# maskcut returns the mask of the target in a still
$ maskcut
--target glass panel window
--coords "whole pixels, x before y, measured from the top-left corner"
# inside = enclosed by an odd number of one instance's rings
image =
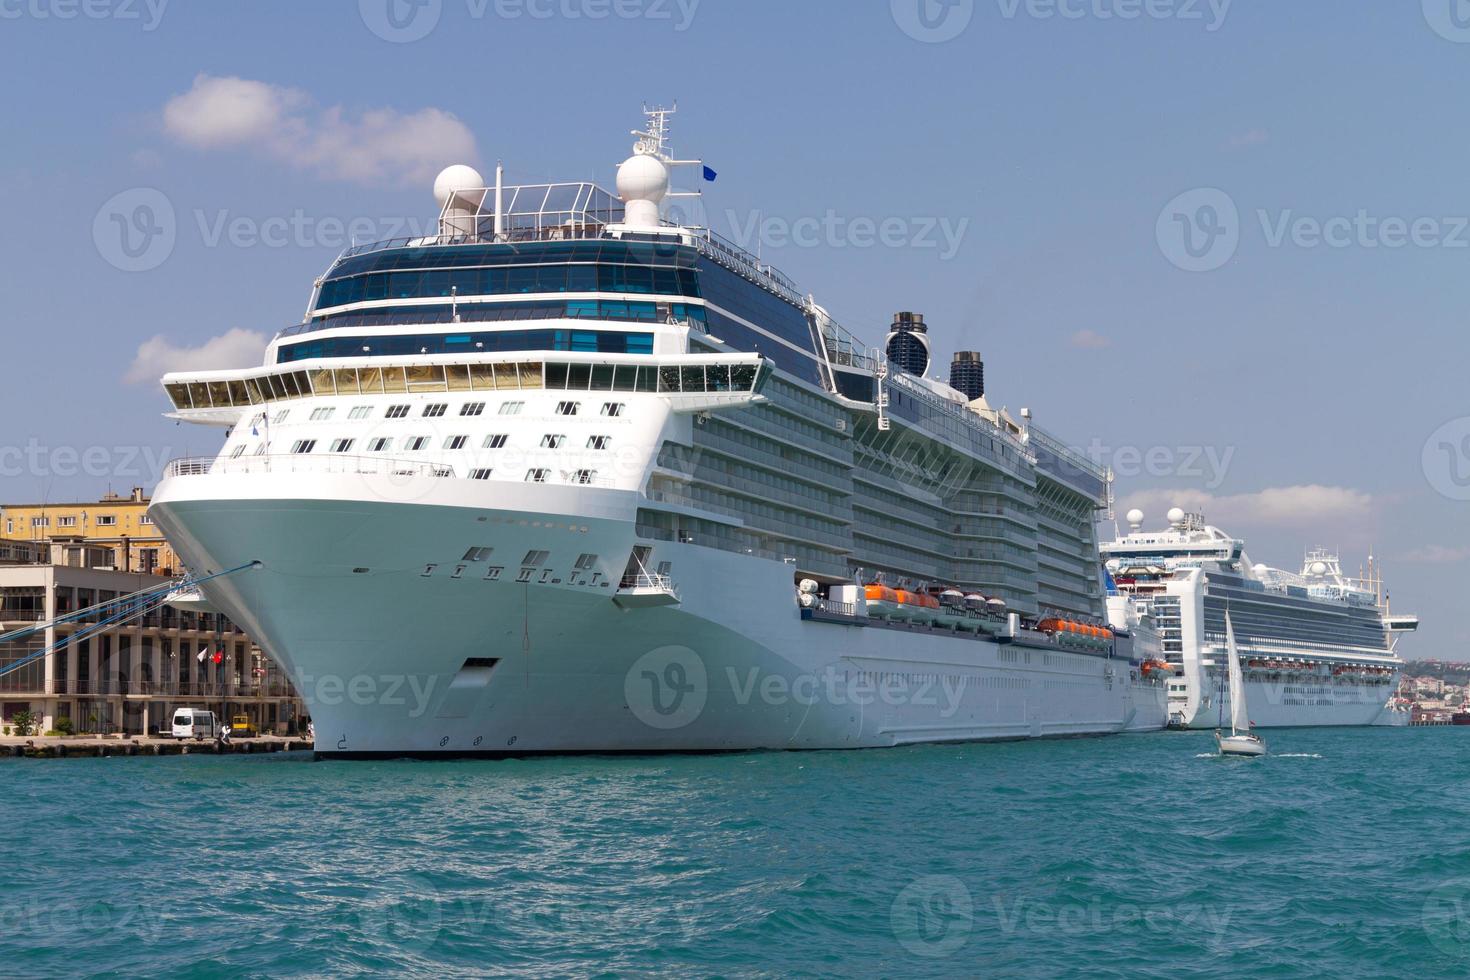
[[[429,418],[435,418],[444,416],[447,410],[447,404],[437,403],[435,404],[426,405],[422,413],[422,417]]]
[[[380,437],[372,440],[368,446],[368,451],[373,453],[384,452],[390,450],[392,445],[392,438]]]
[[[625,408],[625,403],[619,402],[611,402],[602,404],[601,415],[608,417],[619,417],[623,415]]]
[[[566,416],[575,416],[578,412],[580,403],[575,401],[560,401],[556,408],[556,414]]]
[[[470,478],[474,480],[490,480],[492,473],[492,468],[479,468],[471,470]]]
[[[427,448],[429,441],[429,437],[424,436],[412,437],[406,440],[405,447],[406,451],[421,451]]]
[[[409,405],[393,405],[388,408],[386,412],[385,417],[389,419],[397,419],[407,417],[409,410]]]
[[[499,410],[499,414],[503,416],[520,414],[525,404],[523,401],[508,401],[500,405]]]
[[[546,434],[541,441],[541,448],[556,449],[561,447],[566,437],[561,434]]]
[[[370,417],[372,410],[372,406],[357,406],[352,408],[349,414],[349,420],[362,420]]]
[[[316,444],[315,440],[297,440],[293,445],[291,451],[294,454],[310,454],[314,449]]]
[[[534,468],[527,471],[525,482],[546,483],[549,470],[545,468]]]
[[[602,435],[594,435],[588,438],[587,448],[595,450],[605,450],[609,448],[610,442],[610,436]]]
[[[575,471],[571,482],[578,484],[589,484],[593,482],[596,476],[596,471],[589,469],[580,469]]]
[[[468,436],[463,435],[449,436],[444,443],[444,448],[450,450],[456,450],[463,449],[468,441]]]
[[[486,406],[485,402],[474,402],[472,403],[467,403],[461,407],[460,416],[478,416],[482,415]]]
[[[508,437],[506,434],[491,434],[486,437],[481,448],[490,449],[496,449],[503,448],[506,444]]]
[[[331,452],[336,453],[345,453],[350,452],[353,447],[355,440],[339,438],[332,442],[330,448]]]
[[[334,414],[335,408],[317,408],[312,411],[310,418],[311,421],[323,421],[330,420]]]

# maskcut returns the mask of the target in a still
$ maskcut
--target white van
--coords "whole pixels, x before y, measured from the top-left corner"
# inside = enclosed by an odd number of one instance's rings
[[[172,719],[172,737],[179,739],[193,738],[197,740],[212,739],[219,735],[219,724],[213,711],[191,708],[177,708]]]

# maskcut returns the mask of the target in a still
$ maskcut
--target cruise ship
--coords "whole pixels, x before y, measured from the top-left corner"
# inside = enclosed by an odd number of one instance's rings
[[[1246,682],[1246,697],[1253,727],[1407,725],[1411,714],[1395,697],[1402,661],[1394,654],[1399,637],[1418,628],[1417,616],[1391,613],[1370,556],[1368,572],[1353,579],[1344,575],[1338,555],[1321,549],[1308,552],[1299,574],[1250,562],[1242,541],[1206,523],[1203,516],[1175,508],[1167,514],[1168,527],[1157,531],[1144,531],[1144,513],[1135,509],[1126,515],[1130,531],[1101,546],[1116,591],[1143,605],[1155,620],[1171,670],[1168,699],[1171,725],[1190,728],[1217,728],[1230,713],[1228,681],[1225,664],[1225,616],[1230,612]]]
[[[164,377],[173,417],[225,430],[217,456],[171,463],[149,512],[203,585],[202,601],[227,613],[293,674],[313,716],[320,757],[357,757],[884,747],[915,743],[1095,735],[1163,728],[1168,670],[1146,605],[1105,591],[1094,521],[1108,497],[1108,474],[1030,421],[987,402],[979,354],[957,357],[950,385],[930,377],[928,328],[920,314],[898,314],[884,349],[866,347],[780,272],[710,230],[669,220],[681,166],[712,180],[713,171],[669,153],[670,110],[650,110],[611,192],[589,182],[513,185],[455,164],[437,178],[438,235],[351,247],[315,283],[305,318],[275,335],[261,365]]]

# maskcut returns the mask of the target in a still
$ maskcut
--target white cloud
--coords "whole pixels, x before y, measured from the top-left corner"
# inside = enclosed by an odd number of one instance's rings
[[[1110,339],[1090,329],[1082,329],[1073,334],[1069,339],[1072,347],[1084,349],[1101,349],[1111,346]]]
[[[177,347],[162,336],[156,336],[141,344],[124,379],[126,383],[155,383],[165,374],[176,371],[201,371],[250,367],[260,364],[270,339],[265,333],[235,328],[196,347]]]
[[[1463,562],[1470,558],[1470,547],[1451,547],[1437,544],[1423,546],[1413,549],[1400,556],[1397,560],[1409,563],[1450,564]]]
[[[363,183],[425,183],[449,163],[476,161],[478,154],[473,133],[451,113],[431,107],[407,113],[390,108],[373,108],[354,114],[341,106],[319,107],[306,93],[256,80],[199,74],[189,91],[170,99],[163,109],[164,130],[179,143],[201,150],[244,149],[266,155],[290,167],[309,170],[324,177]]]
[[[1208,521],[1227,530],[1242,526],[1278,528],[1305,532],[1321,530],[1348,535],[1372,517],[1374,501],[1369,494],[1348,488],[1316,485],[1266,488],[1256,493],[1217,496],[1203,491],[1155,489],[1137,492],[1125,497],[1119,508],[1124,511],[1136,507],[1143,510],[1152,523],[1160,521],[1167,510],[1176,506],[1205,515]]]

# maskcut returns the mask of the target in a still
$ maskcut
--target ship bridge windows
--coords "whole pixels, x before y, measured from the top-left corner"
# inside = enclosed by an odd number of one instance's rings
[[[386,365],[284,372],[249,378],[250,385],[229,386],[215,399],[205,386],[188,383],[167,385],[178,409],[245,408],[267,401],[301,397],[512,390],[598,391],[680,393],[759,392],[772,371],[772,363],[618,364],[518,361],[497,363]],[[422,417],[437,418],[447,414],[448,403],[433,403],[422,408]],[[397,404],[387,407],[384,417],[392,419],[408,417],[410,405]],[[323,406],[311,410],[313,421],[326,421],[336,409]],[[624,402],[605,402],[602,414],[619,418]],[[577,414],[579,402],[567,400],[558,405],[558,414]],[[484,411],[484,403],[468,402],[460,414],[477,416]],[[516,414],[519,402],[506,402],[498,409],[501,414]],[[272,418],[272,425],[286,421],[288,409],[280,409]],[[354,418],[370,406],[357,406],[351,411]]]

